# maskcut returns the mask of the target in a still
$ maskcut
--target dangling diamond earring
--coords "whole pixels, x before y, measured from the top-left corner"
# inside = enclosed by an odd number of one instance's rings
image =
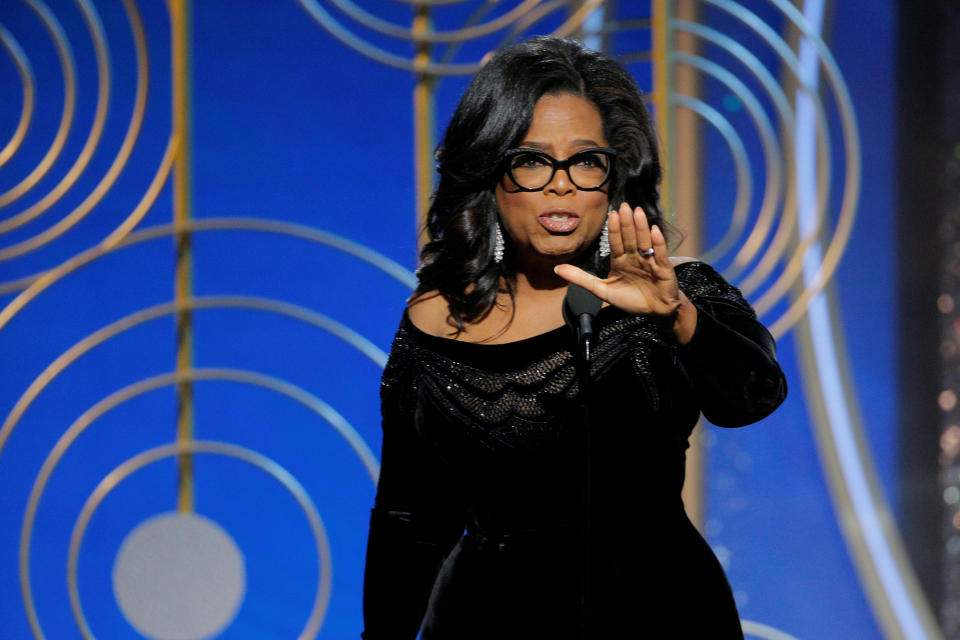
[[[605,257],[609,256],[611,252],[609,237],[608,218],[604,223],[602,229],[599,242],[599,250],[598,252],[601,257]]]
[[[501,263],[503,259],[505,245],[503,236],[499,222],[495,222],[495,226],[494,259],[495,263]]]

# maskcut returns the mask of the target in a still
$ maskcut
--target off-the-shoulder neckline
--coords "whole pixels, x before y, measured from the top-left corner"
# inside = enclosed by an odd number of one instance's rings
[[[470,342],[442,336],[437,336],[427,332],[416,326],[409,317],[408,310],[404,309],[402,323],[421,343],[430,343],[437,346],[444,345],[462,345],[466,349],[478,348],[495,351],[499,347],[516,347],[522,345],[534,345],[552,338],[568,330],[565,324],[545,332],[528,337],[507,342],[490,343],[482,342]],[[603,320],[607,320],[606,315],[626,315],[626,313],[611,305],[601,308],[597,318],[604,316]],[[684,270],[691,264],[701,264],[696,259],[680,257],[674,267]],[[610,309],[615,309],[618,313],[611,312]],[[453,346],[454,350],[461,347]]]
[[[432,334],[425,331],[415,325],[409,317],[408,312],[405,308],[403,315],[403,323],[406,329],[415,335],[418,341],[440,345],[462,345],[467,348],[495,349],[499,347],[515,347],[521,345],[532,345],[552,338],[569,330],[565,324],[535,335],[511,341],[494,343],[466,341]],[[598,318],[602,318],[615,313],[609,310],[615,310],[621,314],[626,313],[613,306],[604,306],[598,313]]]

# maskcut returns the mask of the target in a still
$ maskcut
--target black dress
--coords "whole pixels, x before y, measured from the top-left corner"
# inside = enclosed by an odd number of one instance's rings
[[[516,342],[492,345],[468,343],[427,335],[403,317],[381,385],[383,428],[382,468],[369,534],[364,596],[365,639],[414,639],[421,628],[423,640],[581,638],[581,593],[587,593],[587,638],[742,638],[735,604],[721,566],[685,514],[681,498],[687,440],[701,412],[716,426],[739,427],[769,415],[785,397],[786,383],[774,356],[774,342],[741,294],[704,263],[690,262],[675,267],[681,288],[698,309],[699,322],[691,342],[681,346],[653,319],[606,306],[596,318],[590,401],[582,399],[574,362],[575,339],[566,327]],[[584,426],[590,425],[590,465],[584,464]],[[591,469],[588,498],[584,500],[587,468]]]

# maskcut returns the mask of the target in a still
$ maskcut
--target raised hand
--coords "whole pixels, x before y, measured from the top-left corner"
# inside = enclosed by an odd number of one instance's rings
[[[611,252],[610,276],[602,280],[570,264],[558,265],[554,270],[561,278],[584,287],[606,302],[633,314],[646,314],[659,317],[670,326],[679,342],[684,343],[690,339],[696,326],[696,309],[679,289],[677,279],[668,254],[664,237],[657,225],[651,228],[642,209],[638,207],[632,211],[625,202],[619,210],[610,212],[608,221]]]

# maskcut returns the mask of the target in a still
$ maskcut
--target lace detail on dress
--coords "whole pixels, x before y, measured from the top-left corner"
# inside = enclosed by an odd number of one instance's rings
[[[557,350],[533,362],[507,372],[491,372],[468,365],[423,346],[406,327],[401,326],[394,341],[389,362],[383,376],[382,394],[395,393],[402,412],[410,415],[415,411],[418,394],[423,393],[454,423],[466,426],[489,447],[523,441],[529,446],[535,434],[548,439],[554,437],[565,415],[575,410],[579,387],[572,349],[574,342],[571,336],[558,332]],[[632,371],[638,379],[637,392],[645,394],[653,412],[661,408],[655,373],[675,359],[675,344],[664,328],[649,316],[626,316],[601,327],[593,351],[591,378],[597,379],[622,357],[629,356]],[[702,263],[688,263],[678,266],[677,273],[681,288],[691,300],[709,297],[751,309],[738,290],[724,281],[711,267]],[[558,411],[558,403],[567,407]]]
[[[485,371],[457,361],[421,346],[405,327],[401,327],[394,342],[389,363],[383,379],[384,393],[399,382],[397,371],[416,371],[398,402],[409,403],[418,392],[426,394],[452,422],[466,426],[489,447],[495,447],[497,443],[512,446],[521,442],[525,446],[556,439],[564,415],[573,411],[580,391],[572,350],[564,347],[514,371],[502,372]],[[654,322],[645,317],[625,317],[600,329],[591,364],[591,376],[597,378],[617,360],[632,353],[633,368],[648,389],[651,399],[657,397],[652,388],[654,381],[647,351],[652,348],[669,348]],[[568,409],[558,411],[557,404],[566,404]],[[565,343],[572,347],[572,338]]]
[[[550,396],[574,399],[578,389],[571,351],[561,350],[518,370],[503,373],[485,371],[457,361],[420,346],[405,328],[401,327],[394,342],[391,360],[397,359],[397,368],[408,368],[417,372],[417,382],[426,386],[446,408],[455,409],[472,422],[489,427],[504,423],[514,416],[529,420],[545,417],[546,411],[540,397]],[[384,384],[388,384],[385,371]]]

